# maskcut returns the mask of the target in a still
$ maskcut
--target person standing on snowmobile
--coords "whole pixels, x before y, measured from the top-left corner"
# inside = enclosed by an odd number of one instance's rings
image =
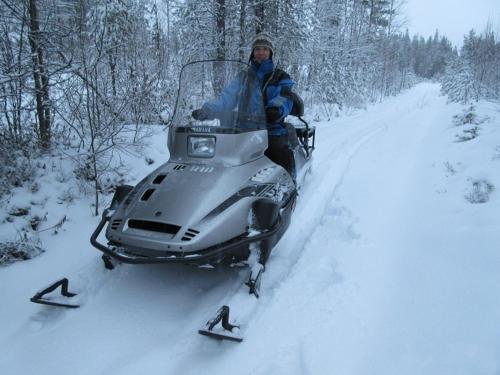
[[[284,124],[284,119],[290,114],[293,104],[292,100],[286,94],[291,91],[294,82],[287,73],[280,69],[275,67],[273,60],[274,46],[271,38],[266,33],[260,33],[254,37],[251,45],[252,51],[249,59],[250,63],[249,71],[258,81],[264,102],[265,111],[268,134],[268,148],[265,153],[267,157],[287,170],[295,182],[295,165],[293,153],[289,145],[288,131]],[[245,80],[240,77],[229,84],[223,89],[219,98],[205,103],[202,108],[192,111],[192,117],[197,120],[209,120],[215,118],[215,113],[233,109],[236,105],[242,92],[249,96],[251,102],[252,94],[243,89]]]

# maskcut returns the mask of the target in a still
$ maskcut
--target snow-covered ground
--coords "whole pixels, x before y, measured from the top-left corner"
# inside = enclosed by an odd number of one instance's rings
[[[500,113],[498,105],[482,102],[474,110],[479,116],[478,137],[467,142],[455,142],[475,125],[454,125],[453,116],[461,113],[464,107],[447,103],[436,84],[423,83],[403,94],[353,114],[316,124],[318,137],[312,174],[302,192],[289,229],[273,252],[264,275],[261,298],[255,304],[242,344],[214,341],[195,333],[223,302],[232,300],[248,269],[198,269],[174,265],[122,265],[111,271],[104,270],[99,253],[89,245],[89,237],[99,219],[91,216],[90,199],[57,202],[66,189],[57,166],[48,172],[35,196],[21,192],[11,201],[32,199],[49,212],[44,227],[68,217],[56,235],[52,230],[40,233],[45,253],[34,259],[0,268],[0,374],[23,374],[411,374],[500,374],[500,355]],[[77,292],[81,309],[63,310],[29,303],[29,299],[38,289],[63,276],[70,277],[70,289]],[[132,164],[131,176],[137,181],[167,158],[164,133],[158,133],[147,153],[156,163],[148,167],[141,157]],[[13,236],[17,221],[0,225],[2,241]],[[236,319],[238,306],[232,308]]]

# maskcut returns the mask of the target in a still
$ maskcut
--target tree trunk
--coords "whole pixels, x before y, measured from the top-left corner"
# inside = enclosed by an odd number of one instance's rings
[[[110,70],[112,89],[112,93],[115,98],[117,94],[116,85],[116,55],[114,49],[108,53],[108,62]]]
[[[254,10],[255,14],[256,24],[255,30],[256,34],[263,32],[264,18],[264,2],[261,0],[256,0],[255,4],[254,5]]]
[[[28,9],[30,21],[28,36],[32,54],[33,66],[33,73],[35,88],[36,109],[38,120],[38,134],[41,148],[45,150],[49,149],[51,144],[50,103],[48,80],[48,76],[46,72],[43,57],[43,50],[40,43],[40,30],[38,17],[37,0],[28,0]]]
[[[245,61],[245,44],[246,46],[245,33],[246,24],[245,22],[246,16],[246,12],[247,0],[241,0],[240,2],[239,29],[240,27],[239,34],[240,39],[239,42],[239,57],[241,61]]]
[[[225,0],[216,0],[215,7],[216,5],[216,60],[224,60],[226,56],[226,7]],[[223,68],[221,64],[217,64],[215,68],[216,68],[215,80],[214,85],[216,93],[220,93],[225,84],[224,79],[224,75]]]
[[[225,59],[226,45],[226,29],[225,25],[226,17],[226,7],[225,0],[216,0],[216,23],[217,27],[216,32],[217,33],[216,54],[217,59]]]

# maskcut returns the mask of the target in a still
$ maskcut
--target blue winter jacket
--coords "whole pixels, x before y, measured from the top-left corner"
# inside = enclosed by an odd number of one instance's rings
[[[208,102],[203,105],[203,109],[213,112],[232,110],[238,105],[240,112],[244,106],[247,112],[251,113],[261,111],[263,99],[264,104],[264,108],[269,108],[274,107],[278,109],[281,115],[277,121],[271,124],[267,122],[267,128],[269,135],[274,136],[286,135],[287,131],[283,124],[285,117],[289,115],[292,109],[293,103],[289,98],[281,95],[284,90],[291,90],[294,83],[291,79],[288,74],[279,69],[275,69],[273,61],[269,59],[258,64],[253,61],[250,64],[249,72],[243,72],[225,87],[218,98]]]

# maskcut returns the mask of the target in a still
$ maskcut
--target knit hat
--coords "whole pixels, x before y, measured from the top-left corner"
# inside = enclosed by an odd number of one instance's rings
[[[272,39],[271,38],[268,34],[264,33],[259,33],[253,38],[251,46],[252,48],[252,52],[250,58],[251,60],[253,57],[253,50],[257,47],[264,47],[268,48],[271,52],[271,59],[274,52],[274,48]]]

